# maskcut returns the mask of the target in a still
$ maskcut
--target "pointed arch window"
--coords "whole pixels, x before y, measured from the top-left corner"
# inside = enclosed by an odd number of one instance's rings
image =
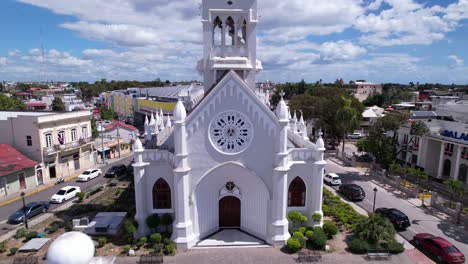
[[[225,24],[226,24],[227,35],[226,38],[225,45],[230,46],[235,45],[235,36],[236,38],[235,29],[235,23],[232,17],[228,17]]]
[[[223,39],[222,36],[223,32],[222,28],[223,28],[221,19],[218,17],[216,17],[213,23],[213,37],[212,35],[213,40],[213,44],[214,46],[218,46],[223,45],[222,40]]]
[[[238,24],[239,26],[238,30],[236,27],[237,35],[238,46],[239,45],[246,45],[247,43],[246,37],[247,33],[247,24],[245,19],[241,18]]]
[[[291,207],[298,207],[305,206],[306,191],[306,187],[304,181],[299,177],[295,177],[291,183],[290,183],[288,191],[288,206]]]
[[[156,209],[171,209],[171,192],[169,184],[163,179],[161,178],[156,181],[156,182],[153,187],[152,193],[153,195],[153,208]]]

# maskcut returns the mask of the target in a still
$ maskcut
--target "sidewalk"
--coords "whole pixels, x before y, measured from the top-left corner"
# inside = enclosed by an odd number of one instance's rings
[[[56,181],[52,180],[50,182],[30,188],[23,190],[25,193],[25,197],[26,197],[49,188],[55,186],[55,182]],[[21,199],[21,194],[20,196],[21,191],[19,191],[0,198],[0,207],[18,200]],[[100,168],[106,165],[111,164],[126,158],[133,155],[133,153],[128,154],[130,155],[122,156],[120,159],[118,158],[110,160],[105,164],[97,164],[93,167],[95,168]],[[87,169],[82,169],[69,176],[64,178],[65,182],[72,180],[78,177],[82,172],[86,170]]]
[[[396,236],[396,240],[404,245],[405,250],[402,254],[403,254],[409,257],[415,263],[419,264],[434,263],[434,262],[422,253],[404,238],[399,234],[397,232]],[[359,213],[367,216],[369,213],[364,209],[355,203],[342,199],[344,202],[349,204],[350,205]],[[329,186],[324,185],[324,187],[335,194],[337,194],[335,190]]]

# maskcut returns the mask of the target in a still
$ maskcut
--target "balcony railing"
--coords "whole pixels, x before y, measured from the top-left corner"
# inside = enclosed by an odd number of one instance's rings
[[[61,151],[64,151],[73,149],[81,147],[91,143],[94,140],[90,137],[88,138],[82,138],[76,141],[60,144],[54,144],[53,146],[49,147],[44,147],[43,150],[44,155],[51,155]]]

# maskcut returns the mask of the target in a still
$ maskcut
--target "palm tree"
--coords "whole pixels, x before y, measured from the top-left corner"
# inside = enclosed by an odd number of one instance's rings
[[[447,180],[446,182],[445,180],[445,185],[449,188],[450,192],[449,208],[451,208],[452,202],[453,197],[459,197],[463,195],[465,191],[464,187],[462,182],[457,180]]]
[[[345,142],[345,140],[346,134],[354,131],[354,129],[358,127],[360,122],[359,116],[355,108],[351,107],[351,104],[352,100],[347,98],[342,98],[344,104],[343,104],[342,108],[338,110],[336,114],[336,118],[338,125],[338,126],[343,134],[342,145],[342,154],[344,154]]]
[[[370,243],[374,244],[391,241],[394,239],[396,232],[394,227],[388,219],[383,217],[378,214],[372,214],[367,218],[363,219],[358,222],[354,230],[354,234],[361,239],[368,241]]]

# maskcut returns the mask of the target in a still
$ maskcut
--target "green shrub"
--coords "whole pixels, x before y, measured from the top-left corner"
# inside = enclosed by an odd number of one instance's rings
[[[370,249],[374,248],[372,245],[365,241],[361,239],[357,238],[353,238],[352,240],[347,242],[348,248],[352,253],[358,254],[362,254],[366,253],[368,249]]]
[[[313,231],[312,230],[308,230],[305,232],[305,236],[309,239],[312,237],[313,233]]]
[[[10,254],[9,255],[11,256],[16,254],[18,250],[18,248],[16,247],[12,247],[14,248],[10,248]]]
[[[152,229],[152,230],[157,228],[160,223],[160,220],[157,214],[152,214],[146,218],[146,223],[149,228]]]
[[[61,221],[55,221],[51,223],[50,226],[54,225],[57,226],[59,227],[57,228],[64,228],[66,226],[65,222]]]
[[[323,214],[326,216],[330,216],[331,214],[331,210],[330,206],[326,205],[327,204],[323,204],[322,207]]]
[[[154,244],[156,244],[161,243],[162,238],[161,234],[157,233],[154,233],[150,235],[150,241]]]
[[[127,235],[133,235],[134,231],[135,233],[137,229],[137,223],[132,219],[128,219],[123,222],[124,229]]]
[[[31,232],[26,233],[26,235],[24,236],[26,240],[30,240],[37,237],[38,232],[34,231],[29,231]]]
[[[164,245],[168,245],[170,244],[175,245],[175,244],[171,239],[167,237],[163,237],[162,241]]]
[[[17,229],[15,235],[13,236],[17,239],[24,237],[25,237],[26,233],[27,235],[27,230],[25,228],[21,227],[22,228]]]
[[[139,248],[145,245],[147,241],[147,237],[142,237],[137,241],[136,246]]]
[[[77,198],[78,196],[78,202],[79,202],[81,203],[84,199],[86,197],[86,193],[82,192],[77,192],[76,195]]]
[[[175,252],[175,246],[173,244],[169,244],[165,246],[165,253],[168,255],[173,255]]]
[[[46,228],[45,227],[45,232],[48,232],[46,233],[51,234],[55,232],[59,229],[59,226],[55,224],[52,224],[52,225]]]
[[[289,212],[288,213],[288,219],[293,222],[294,225],[298,225],[304,222],[307,222],[307,217],[300,212],[298,211],[291,211]]]
[[[313,221],[316,222],[320,222],[322,218],[322,215],[319,213],[317,212],[313,214],[312,217]]]
[[[155,253],[162,253],[165,248],[164,244],[160,243],[157,243],[153,245],[153,249]]]
[[[297,238],[298,237],[302,237],[303,239],[304,236],[302,232],[298,231],[297,231],[293,233],[293,237]]]
[[[3,241],[0,243],[0,253],[2,253],[6,251],[7,249],[7,240]]]
[[[292,237],[287,240],[287,246],[289,250],[293,253],[294,253],[302,249],[302,246],[300,242],[297,238]]]
[[[163,214],[161,217],[160,223],[163,225],[167,226],[172,224],[173,222],[173,218],[171,214],[165,213],[167,214]]]
[[[392,254],[397,254],[402,253],[405,249],[403,244],[398,242],[395,240],[393,241],[391,241],[384,245],[384,248],[388,250]]]
[[[330,238],[331,238],[338,233],[338,229],[335,224],[334,222],[330,221],[325,221],[323,225],[323,230],[329,239]]]
[[[326,244],[327,238],[326,234],[320,229],[315,231],[314,232],[311,237],[307,242],[310,243],[311,246],[316,249],[322,249],[324,248]]]
[[[99,237],[98,240],[98,247],[100,248],[104,247],[104,246],[107,242],[107,238],[105,237]]]
[[[127,255],[129,251],[130,251],[131,247],[130,245],[129,245],[125,245],[123,246],[123,250]]]
[[[304,235],[307,229],[305,228],[307,227],[299,227],[298,231],[300,232]]]
[[[332,216],[335,220],[341,223],[345,228],[349,229],[356,225],[359,221],[366,218],[366,217],[356,212],[352,207],[352,206],[342,201],[340,197],[335,195],[330,191],[324,187],[323,192],[323,207],[322,207],[324,214],[328,216]]]
[[[383,217],[378,214],[372,214],[367,218],[362,220],[357,223],[354,229],[355,236],[368,242],[372,244],[376,244],[382,241],[388,242],[393,241],[396,233],[394,226],[391,223],[388,218]]]

